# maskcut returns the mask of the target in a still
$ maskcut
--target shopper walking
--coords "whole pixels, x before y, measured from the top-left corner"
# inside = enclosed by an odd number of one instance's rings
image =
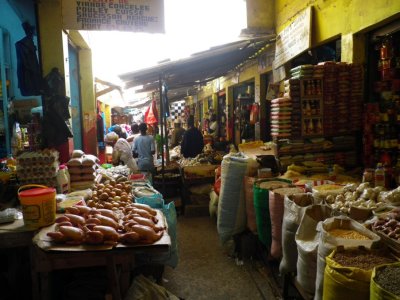
[[[195,157],[203,151],[204,144],[203,137],[203,136],[199,130],[199,129],[194,126],[194,119],[193,115],[189,116],[187,123],[188,127],[188,129],[184,134],[182,140],[181,148],[181,152],[185,158],[187,158],[191,157],[191,158]]]
[[[139,126],[140,135],[134,139],[133,144],[133,156],[138,158],[138,167],[140,171],[145,172],[154,172],[154,159],[153,155],[155,154],[155,144],[153,136],[147,135],[147,124],[142,122]]]

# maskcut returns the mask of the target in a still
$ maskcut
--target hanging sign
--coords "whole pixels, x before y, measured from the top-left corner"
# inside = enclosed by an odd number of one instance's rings
[[[279,67],[299,54],[306,50],[310,48],[311,44],[311,11],[312,7],[308,7],[308,8],[301,12],[296,19],[277,35],[276,39],[276,43],[275,58],[273,64],[273,68],[275,69]]]
[[[63,25],[64,29],[71,30],[124,31],[155,33],[165,33],[164,22],[164,0],[70,0],[62,0],[62,11]]]

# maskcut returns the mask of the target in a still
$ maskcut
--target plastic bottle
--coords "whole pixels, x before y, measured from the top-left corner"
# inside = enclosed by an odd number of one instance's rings
[[[375,172],[375,187],[379,186],[384,187],[385,187],[385,174],[383,166],[381,163],[378,163]]]
[[[60,165],[57,174],[57,193],[61,194],[65,194],[69,193],[70,187],[70,178],[68,170],[66,165]]]

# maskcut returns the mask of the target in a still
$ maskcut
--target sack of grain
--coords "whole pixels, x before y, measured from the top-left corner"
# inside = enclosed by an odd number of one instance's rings
[[[222,243],[225,243],[232,239],[233,235],[241,232],[246,229],[246,217],[243,179],[246,174],[248,159],[249,158],[241,153],[234,154],[229,154],[224,157],[221,164],[221,189],[219,197],[217,229]]]
[[[315,300],[319,300],[322,299],[324,282],[325,259],[337,246],[352,247],[364,246],[364,247],[369,248],[380,241],[380,237],[356,221],[344,216],[332,217],[319,224],[318,229],[320,236],[318,251],[316,284]]]
[[[288,187],[284,188],[280,188],[269,191],[269,208],[271,223],[271,235],[272,239],[271,248],[271,256],[276,259],[280,259],[282,255],[282,226],[284,210],[284,197],[287,196],[303,192],[302,188],[294,187]]]
[[[253,186],[256,179],[255,177],[250,177],[246,176],[244,177],[245,197],[246,210],[247,220],[247,226],[249,230],[255,234],[257,234],[257,228],[255,211],[254,207],[253,194]]]
[[[370,285],[373,269],[376,266],[395,263],[396,261],[390,253],[388,249],[376,249],[372,250],[363,248],[347,248],[339,247],[326,257],[326,267],[324,273],[324,285],[323,300],[350,299],[365,300],[374,299],[370,295]]]
[[[271,178],[269,179],[260,179],[255,181],[253,188],[253,193],[254,207],[256,216],[256,220],[258,236],[260,240],[266,247],[270,248],[272,243],[271,228],[271,222],[269,210],[269,190],[277,188],[287,187],[291,185],[291,181],[286,179],[276,178]]]

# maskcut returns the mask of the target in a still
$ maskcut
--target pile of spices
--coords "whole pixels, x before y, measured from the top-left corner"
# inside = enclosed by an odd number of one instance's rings
[[[333,260],[343,266],[348,267],[354,267],[366,270],[370,270],[375,267],[381,265],[396,262],[393,258],[389,257],[386,251],[380,252],[372,251],[364,249],[358,249],[356,250],[348,250],[336,252],[333,258]]]
[[[400,287],[399,283],[400,275],[400,267],[398,266],[387,266],[379,269],[377,271],[374,279],[376,283],[380,285],[383,289],[388,291],[394,294],[399,297],[400,297]]]
[[[364,240],[369,240],[370,238],[360,233],[355,230],[349,229],[340,229],[336,228],[328,231],[333,236],[345,239]]]

